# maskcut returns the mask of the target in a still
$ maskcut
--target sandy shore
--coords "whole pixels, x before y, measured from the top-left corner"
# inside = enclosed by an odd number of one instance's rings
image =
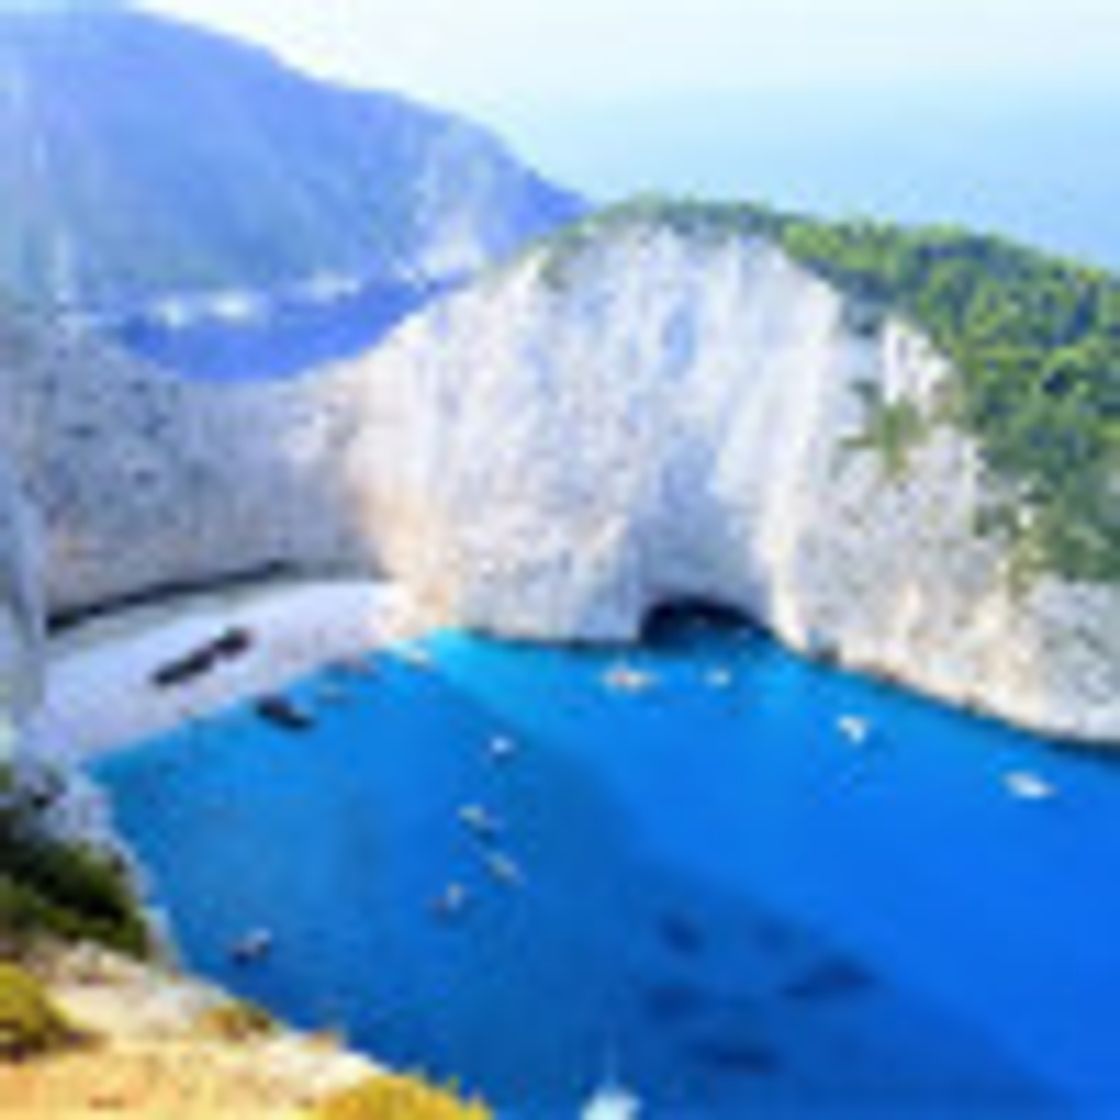
[[[191,597],[122,612],[84,624],[56,639],[50,652],[45,699],[22,740],[30,756],[51,763],[69,765],[170,730],[176,726],[285,685],[333,661],[349,658],[415,634],[410,603],[398,588],[382,583],[352,581],[274,584]],[[248,649],[188,681],[161,688],[151,679],[158,669],[209,644],[235,627],[250,637]]]

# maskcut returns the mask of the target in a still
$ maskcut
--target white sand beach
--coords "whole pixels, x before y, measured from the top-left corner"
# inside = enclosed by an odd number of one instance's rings
[[[393,585],[368,581],[274,583],[190,596],[126,610],[75,627],[54,639],[49,655],[45,700],[26,731],[23,744],[36,758],[69,765],[161,733],[283,686],[333,661],[344,660],[416,634],[414,615],[407,597]],[[161,687],[152,678],[158,670],[203,648],[234,630],[248,637],[247,648],[187,680]]]

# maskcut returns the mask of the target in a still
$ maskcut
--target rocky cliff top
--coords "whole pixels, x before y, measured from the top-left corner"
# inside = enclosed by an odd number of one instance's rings
[[[870,401],[868,437],[886,457],[899,462],[936,427],[949,424],[976,440],[998,501],[985,511],[984,525],[1013,545],[1023,575],[1048,571],[1075,581],[1120,583],[1120,279],[1106,272],[1044,254],[1003,239],[949,227],[907,228],[866,221],[827,222],[750,205],[689,203],[651,198],[609,209],[567,229],[534,250],[547,283],[558,288],[578,257],[613,238],[670,232],[693,243],[710,245],[766,238],[845,295],[852,327],[873,333],[886,315],[907,320],[951,360],[954,371],[935,407],[920,415],[909,405]]]

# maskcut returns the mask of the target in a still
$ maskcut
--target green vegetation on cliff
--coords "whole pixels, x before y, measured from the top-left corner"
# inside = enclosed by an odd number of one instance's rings
[[[0,1060],[19,1060],[52,1052],[78,1040],[78,1034],[52,1002],[44,987],[29,973],[12,963],[0,962]]]
[[[1106,582],[1120,580],[1120,279],[1102,271],[1052,257],[1000,239],[951,228],[910,228],[864,221],[827,222],[744,204],[723,205],[644,199],[596,215],[553,240],[545,262],[548,278],[558,283],[569,261],[609,229],[644,224],[667,228],[689,239],[717,243],[731,237],[767,236],[782,246],[789,255],[850,295],[861,322],[874,326],[886,312],[897,314],[921,328],[959,373],[950,398],[935,418],[870,408],[866,445],[883,447],[890,474],[903,470],[922,421],[954,423],[976,438],[992,482],[992,505],[979,528],[1006,534],[1021,570],[1052,572],[1071,580]]]
[[[0,955],[24,952],[43,937],[67,941],[93,941],[139,956],[149,949],[148,932],[125,875],[100,854],[78,844],[63,843],[43,835],[36,819],[36,810],[24,794],[15,789],[7,772],[0,770]]]
[[[492,1113],[482,1102],[462,1100],[454,1090],[444,1090],[431,1086],[421,1078],[383,1075],[377,1075],[351,1088],[341,1090],[320,1103],[314,1113],[314,1120],[490,1120]]]

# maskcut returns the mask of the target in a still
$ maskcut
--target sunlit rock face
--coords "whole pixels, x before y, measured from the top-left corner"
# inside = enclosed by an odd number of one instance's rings
[[[0,334],[0,363],[19,371],[0,388],[15,433],[7,441],[46,526],[44,583],[55,615],[165,588],[281,568],[303,574],[389,574],[411,592],[430,620],[526,638],[567,641],[634,638],[656,605],[693,598],[736,608],[765,624],[794,647],[896,678],[911,686],[1053,732],[1120,741],[1120,597],[1114,587],[1064,584],[1044,577],[1017,587],[1002,543],[974,528],[989,492],[975,447],[953,428],[937,423],[898,471],[876,450],[863,449],[870,392],[929,411],[954,372],[920,335],[899,320],[874,321],[764,240],[697,240],[638,222],[602,232],[567,254],[544,248],[412,320],[366,357],[280,384],[189,385],[57,332],[51,337],[10,322]]]
[[[43,582],[50,614],[60,616],[167,590],[274,571],[373,570],[371,537],[349,523],[350,500],[340,485],[333,450],[350,421],[304,388],[283,384],[248,387],[191,384],[150,369],[84,337],[9,313],[0,315],[0,404],[7,421],[4,441],[44,527]]]
[[[931,693],[1063,733],[1120,739],[1120,595],[1110,586],[1068,586],[1046,578],[1015,590],[1002,545],[974,529],[986,490],[975,447],[956,430],[938,425],[898,472],[879,453],[856,447],[867,423],[866,387],[929,410],[953,371],[920,335],[900,321],[869,323],[840,294],[763,241],[700,242],[642,223],[608,232],[561,259],[544,251],[405,327],[388,346],[333,379],[361,418],[343,455],[347,476],[362,479],[365,516],[389,570],[450,620],[505,634],[553,640],[632,638],[653,606],[677,599],[702,599],[742,609],[796,647],[889,675]]]

